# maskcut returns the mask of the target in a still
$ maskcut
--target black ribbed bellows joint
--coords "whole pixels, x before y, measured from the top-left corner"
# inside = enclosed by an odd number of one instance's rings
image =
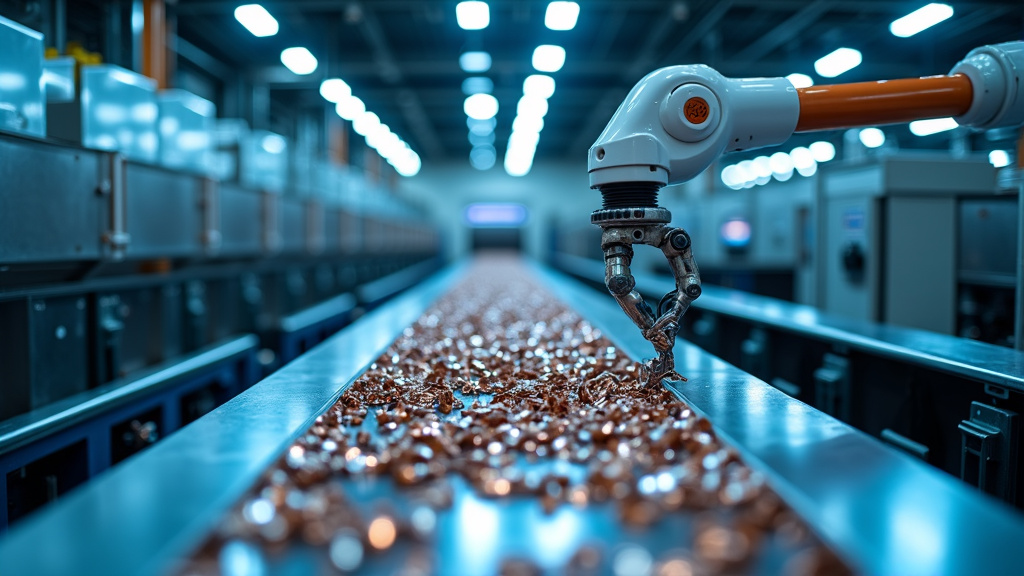
[[[602,184],[599,188],[602,194],[603,202],[602,209],[616,209],[637,208],[658,207],[657,198],[660,185],[652,182],[627,182],[627,183]]]

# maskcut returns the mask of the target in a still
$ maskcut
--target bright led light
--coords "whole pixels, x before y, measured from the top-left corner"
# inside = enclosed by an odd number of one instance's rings
[[[809,149],[805,147],[798,147],[793,149],[790,153],[794,167],[798,170],[802,168],[806,169],[810,166],[816,163],[814,159],[813,155]]]
[[[338,78],[331,78],[323,81],[320,86],[320,94],[328,101],[337,104],[343,99],[351,95],[351,90],[348,84]]]
[[[524,82],[523,87],[524,95],[531,96],[535,96],[546,99],[551,97],[555,90],[555,81],[552,77],[545,75],[535,74],[527,77]]]
[[[917,136],[925,136],[953,129],[959,126],[953,118],[940,118],[936,119],[922,120],[909,123],[910,132]]]
[[[752,165],[756,184],[761,185],[767,184],[771,180],[772,172],[770,160],[767,156],[759,156],[752,160]]]
[[[283,50],[280,57],[282,64],[295,74],[300,75],[306,75],[310,74],[316,70],[318,64],[317,60],[309,50],[303,47],[293,47]]]
[[[1010,162],[1010,158],[1008,152],[1004,150],[994,150],[989,153],[989,161],[994,167],[999,168],[1008,166]]]
[[[496,152],[494,147],[490,145],[475,146],[470,153],[470,163],[476,170],[487,170],[493,167],[496,162]]]
[[[733,164],[723,169],[721,175],[721,179],[726,186],[732,189],[737,190],[743,187],[743,182],[739,180],[736,168]]]
[[[495,138],[493,131],[489,132],[486,134],[478,134],[470,131],[468,138],[470,144],[474,146],[487,145],[493,145]]]
[[[807,177],[813,176],[817,170],[817,163],[813,163],[808,166],[804,167],[799,167],[795,170],[802,176]]]
[[[562,31],[573,29],[576,25],[580,9],[579,5],[575,2],[567,1],[553,1],[548,4],[545,15],[545,26],[551,30]]]
[[[809,149],[815,161],[819,163],[822,163],[830,161],[835,158],[835,148],[832,143],[825,141],[820,141],[810,144]]]
[[[344,119],[351,121],[358,117],[365,112],[365,105],[359,98],[353,95],[350,95],[338,101],[336,108],[336,113]]]
[[[858,136],[860,141],[866,148],[877,148],[881,146],[885,143],[885,133],[881,130],[877,128],[867,128],[860,130]]]
[[[732,178],[736,188],[743,188],[752,186],[755,177],[752,170],[752,163],[748,160],[739,163],[733,166]]]
[[[494,117],[497,113],[499,107],[497,99],[491,95],[487,94],[475,94],[466,98],[464,104],[464,111],[468,117],[478,120],[486,120]]]
[[[463,1],[456,4],[456,16],[458,25],[465,30],[480,30],[486,28],[489,24],[489,8],[487,3],[482,1]]]
[[[546,99],[528,95],[524,95],[519,101],[517,107],[517,114],[520,116],[542,118],[548,113],[548,103]]]
[[[792,176],[794,169],[792,159],[789,154],[782,152],[776,152],[769,158],[769,163],[772,175],[775,179],[781,182],[788,181]]]
[[[492,134],[496,125],[496,121],[493,117],[488,119],[480,120],[472,118],[467,118],[467,125],[471,133],[483,135]]]
[[[463,71],[470,73],[480,73],[485,72],[490,69],[492,61],[489,53],[481,51],[464,52],[459,59],[459,64]]]
[[[517,115],[513,122],[512,127],[513,132],[534,132],[538,133],[544,128],[544,122],[543,118],[536,116],[527,116]]]
[[[279,154],[285,151],[287,146],[287,142],[284,137],[276,134],[268,134],[261,139],[261,146],[264,151],[270,154]]]
[[[814,83],[812,78],[806,74],[798,73],[793,73],[786,76],[785,78],[790,81],[795,88],[803,88],[812,86]]]
[[[514,132],[510,135],[509,142],[509,148],[535,149],[537,144],[539,141],[539,134],[536,132]]]
[[[839,48],[834,51],[819,59],[814,64],[814,68],[818,75],[828,78],[832,78],[840,75],[858,66],[862,61],[862,56],[859,51],[851,48]]]
[[[365,112],[357,116],[353,121],[353,130],[358,134],[365,137],[369,134],[378,129],[380,125],[380,121],[378,116],[371,112]]]
[[[507,174],[514,177],[522,177],[529,173],[532,167],[532,156],[519,156],[508,154],[505,155],[504,166]]]
[[[469,77],[464,80],[462,84],[462,90],[465,95],[468,96],[479,93],[491,93],[493,90],[493,81],[486,77]]]
[[[556,72],[562,68],[564,64],[566,55],[564,48],[556,45],[540,45],[535,49],[532,59],[532,64],[535,69],[542,72]]]
[[[258,4],[239,5],[234,12],[235,19],[240,23],[251,33],[257,37],[263,37],[272,36],[278,33],[279,27],[277,20],[264,8]]]
[[[890,23],[890,30],[893,35],[904,38],[912,36],[949,18],[955,13],[952,6],[940,3],[930,3]]]

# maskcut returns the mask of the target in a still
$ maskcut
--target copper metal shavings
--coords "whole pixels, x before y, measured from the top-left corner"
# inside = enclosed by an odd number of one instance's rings
[[[565,505],[580,509],[612,501],[623,524],[641,530],[680,510],[704,515],[680,549],[660,557],[636,543],[608,553],[588,544],[577,551],[563,569],[570,573],[658,574],[680,575],[741,570],[752,562],[766,538],[785,539],[797,555],[789,565],[805,574],[844,572],[846,567],[820,546],[757,474],[746,466],[730,448],[719,442],[710,424],[662,387],[646,388],[639,380],[639,367],[592,326],[527,279],[523,266],[507,261],[483,262],[392,344],[327,412],[296,442],[222,524],[189,567],[217,567],[213,558],[233,542],[256,542],[270,549],[298,541],[322,550],[337,571],[358,571],[370,555],[381,554],[403,542],[430,543],[436,536],[437,515],[452,504],[451,477],[460,476],[483,498],[535,497],[547,514]],[[389,478],[416,503],[408,513],[360,514],[347,498],[340,479]],[[541,570],[528,559],[507,559],[498,569],[503,574],[534,574]],[[430,571],[426,548],[413,548],[411,573]],[[562,468],[538,467],[543,462],[563,463]]]

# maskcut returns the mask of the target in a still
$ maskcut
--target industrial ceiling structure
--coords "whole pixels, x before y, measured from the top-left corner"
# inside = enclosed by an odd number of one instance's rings
[[[996,0],[956,3],[953,18],[911,38],[898,38],[889,31],[890,22],[919,7],[918,3],[887,0],[583,0],[576,27],[567,31],[548,30],[544,23],[546,1],[491,0],[489,25],[481,30],[461,30],[456,20],[456,1],[384,0],[357,2],[306,0],[263,3],[280,23],[280,34],[266,38],[253,37],[232,15],[239,2],[226,0],[181,0],[176,8],[179,36],[232,70],[271,84],[274,106],[312,108],[326,105],[317,90],[323,78],[342,77],[380,118],[414,146],[426,161],[466,157],[469,153],[462,83],[470,75],[459,67],[460,54],[481,49],[492,56],[491,68],[482,74],[492,80],[499,107],[495,132],[499,158],[508,139],[525,77],[537,72],[530,63],[535,46],[552,43],[566,48],[565,66],[553,74],[557,85],[538,145],[538,156],[581,158],[632,85],[648,71],[671,64],[706,63],[731,76],[766,76],[805,73],[821,84],[826,80],[814,75],[813,61],[839,47],[849,46],[862,52],[864,63],[834,80],[844,82],[944,73],[976,45],[1020,39],[1024,28],[1017,0]],[[307,76],[292,75],[280,65],[280,51],[290,46],[306,46],[321,62],[316,72]]]
[[[705,63],[732,77],[807,74],[815,83],[848,82],[942,74],[975,46],[1021,39],[1024,32],[1019,0],[986,0],[952,3],[953,16],[911,37],[901,38],[890,32],[890,23],[922,6],[920,2],[887,0],[582,0],[573,29],[555,31],[545,26],[547,0],[489,0],[486,27],[469,31],[459,26],[456,0],[268,0],[260,4],[277,24],[276,34],[259,37],[247,30],[234,15],[242,0],[180,0],[166,4],[179,69],[203,81],[181,87],[220,103],[219,116],[246,118],[256,126],[294,136],[301,118],[314,119],[319,126],[335,109],[318,90],[325,79],[341,78],[362,103],[427,162],[468,160],[472,149],[464,106],[466,78],[485,77],[498,104],[493,133],[498,167],[505,154],[526,77],[537,73],[531,54],[540,44],[564,47],[565,65],[549,74],[555,82],[534,154],[540,159],[581,161],[612,113],[635,82],[652,69],[674,64]],[[67,3],[68,35],[117,62],[118,46],[101,46],[103,29],[112,26],[130,27],[131,11],[138,1],[83,0]],[[842,46],[860,51],[862,63],[833,79],[815,74],[814,61]],[[949,134],[917,138],[904,125],[885,129],[903,147],[948,148]],[[306,48],[317,61],[312,73],[297,75],[282,65],[281,52],[292,47]],[[461,54],[485,51],[492,61],[486,71],[471,74],[459,66]],[[33,2],[0,0],[1,6],[30,24]],[[792,145],[808,145],[819,137],[797,136]],[[974,149],[1007,147],[998,141]],[[988,134],[988,142],[1014,136]],[[826,136],[840,146],[839,134]]]

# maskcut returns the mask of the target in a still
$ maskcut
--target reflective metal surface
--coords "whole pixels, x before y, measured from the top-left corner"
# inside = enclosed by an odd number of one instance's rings
[[[160,161],[163,165],[192,172],[205,174],[209,169],[213,125],[216,115],[216,108],[213,103],[186,91],[177,89],[161,91],[158,96]]]
[[[430,278],[417,289],[369,315],[304,356],[302,362],[293,363],[167,439],[15,527],[0,542],[0,574],[156,574],[165,571],[173,560],[187,554],[207,533],[223,513],[312,421],[336,400],[342,392],[461,272],[460,266]]]
[[[736,448],[750,465],[766,475],[771,486],[806,520],[813,530],[854,566],[868,574],[1024,574],[1024,557],[1018,553],[1019,542],[1024,542],[1024,516],[965,485],[958,480],[898,452],[688,344],[681,341],[676,346],[677,370],[690,381],[667,384],[680,398],[708,417],[721,437]],[[609,297],[570,282],[556,273],[542,272],[547,285],[578,310],[585,310],[589,319],[623,349],[637,358],[654,352]],[[719,305],[752,306],[749,301],[738,302],[721,295]]]
[[[132,378],[130,382],[116,381],[4,421],[0,422],[0,454],[8,452],[65,428],[126,403],[141,396],[152,393],[178,378],[185,377],[195,371],[244,353],[259,345],[256,336],[244,335],[205,348],[186,356],[156,367]]]
[[[696,308],[743,319],[753,323],[800,334],[870,352],[877,355],[949,373],[957,374],[1024,392],[1024,356],[1021,352],[998,346],[936,333],[833,316],[811,307],[714,286],[705,286],[702,295],[694,304]],[[603,262],[565,255],[559,255],[558,265],[576,275],[589,279],[598,278],[603,282]],[[659,296],[674,287],[671,278],[653,275],[634,274],[638,287],[649,291],[647,297]]]
[[[156,86],[155,80],[113,65],[91,65],[80,70],[81,144],[88,148],[121,152],[128,158],[145,161],[155,161],[158,154]]]
[[[1,16],[0,17],[0,88],[0,130],[43,137],[46,133],[45,99],[43,77],[43,35]]]

